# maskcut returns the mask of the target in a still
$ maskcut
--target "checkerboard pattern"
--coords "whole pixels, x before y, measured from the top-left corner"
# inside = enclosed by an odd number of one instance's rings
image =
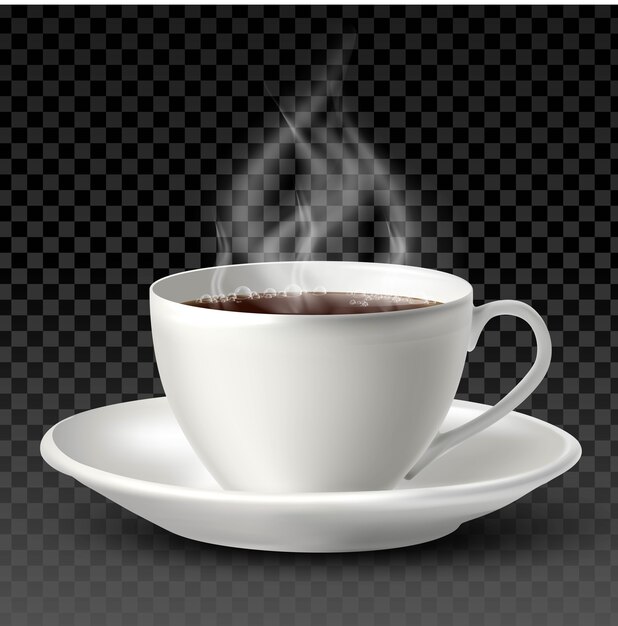
[[[618,611],[616,422],[617,337],[616,102],[618,95],[618,11],[611,6],[395,6],[220,6],[0,6],[0,178],[2,410],[0,417],[0,623],[16,625],[217,623],[392,624],[609,624]],[[544,316],[553,336],[554,358],[547,379],[520,409],[568,430],[583,443],[583,458],[575,469],[501,511],[466,524],[453,535],[427,545],[379,553],[313,556],[250,552],[199,544],[166,533],[44,465],[38,443],[48,427],[79,410],[161,394],[149,329],[147,292],[150,282],[171,272],[232,261],[298,257],[395,261],[452,271],[473,283],[477,302],[513,297],[528,302]],[[524,374],[533,355],[531,331],[511,318],[491,323],[469,360],[459,392],[460,397],[492,404]]]

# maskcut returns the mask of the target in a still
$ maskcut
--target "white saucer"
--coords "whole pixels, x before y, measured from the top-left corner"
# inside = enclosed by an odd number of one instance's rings
[[[455,531],[462,523],[497,510],[568,470],[581,456],[581,446],[572,436],[553,426],[529,416],[514,412],[444,455],[411,481],[402,480],[397,489],[388,491],[275,495],[222,490],[196,457],[177,424],[164,396],[94,409],[63,420],[47,432],[41,444],[41,454],[49,464],[138,515],[178,535],[213,544],[263,550],[301,552],[343,552],[395,548],[430,541]],[[455,400],[443,427],[448,429],[478,415],[486,406]]]

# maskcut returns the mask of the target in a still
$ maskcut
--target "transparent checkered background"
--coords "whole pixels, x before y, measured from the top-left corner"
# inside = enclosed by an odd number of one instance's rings
[[[618,90],[618,13],[614,7],[352,7],[72,7],[0,6],[0,177],[2,409],[0,416],[0,621],[4,624],[339,624],[608,624],[618,611],[615,394],[616,362],[616,117]],[[385,254],[462,276],[474,284],[477,303],[509,297],[527,301],[545,317],[555,346],[548,378],[520,409],[566,429],[582,442],[583,456],[577,468],[499,512],[466,524],[448,538],[409,549],[349,555],[301,555],[251,552],[200,544],[168,534],[46,466],[39,456],[39,440],[49,427],[76,411],[161,394],[149,329],[147,292],[150,282],[170,272],[211,265],[219,259],[287,258],[306,251],[318,258],[383,259]],[[469,360],[459,392],[461,398],[493,403],[525,372],[533,355],[531,331],[510,318],[491,323]],[[323,158],[337,162],[343,140],[331,118],[345,111],[348,127],[371,151],[353,156],[344,171],[324,170]],[[276,102],[308,139],[302,106],[325,106],[305,154],[291,140]],[[325,104],[304,98],[327,85]],[[391,247],[387,223],[402,237]],[[308,246],[306,224],[315,224]]]

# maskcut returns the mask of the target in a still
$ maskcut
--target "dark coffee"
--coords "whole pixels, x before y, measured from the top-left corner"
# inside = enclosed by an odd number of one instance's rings
[[[238,312],[297,315],[327,315],[360,314],[397,311],[411,309],[424,308],[440,304],[440,302],[411,297],[361,293],[337,292],[283,292],[261,293],[251,292],[247,289],[242,295],[219,296],[219,297],[206,296],[183,303],[191,306],[212,309]]]

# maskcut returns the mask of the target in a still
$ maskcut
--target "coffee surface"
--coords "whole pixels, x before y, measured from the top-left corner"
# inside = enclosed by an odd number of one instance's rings
[[[303,292],[290,295],[284,292],[264,293],[250,292],[250,295],[239,296],[234,294],[221,297],[203,296],[195,300],[183,302],[187,305],[204,308],[237,312],[297,315],[338,315],[361,314],[396,311],[429,307],[441,304],[440,302],[405,296],[342,292]]]

